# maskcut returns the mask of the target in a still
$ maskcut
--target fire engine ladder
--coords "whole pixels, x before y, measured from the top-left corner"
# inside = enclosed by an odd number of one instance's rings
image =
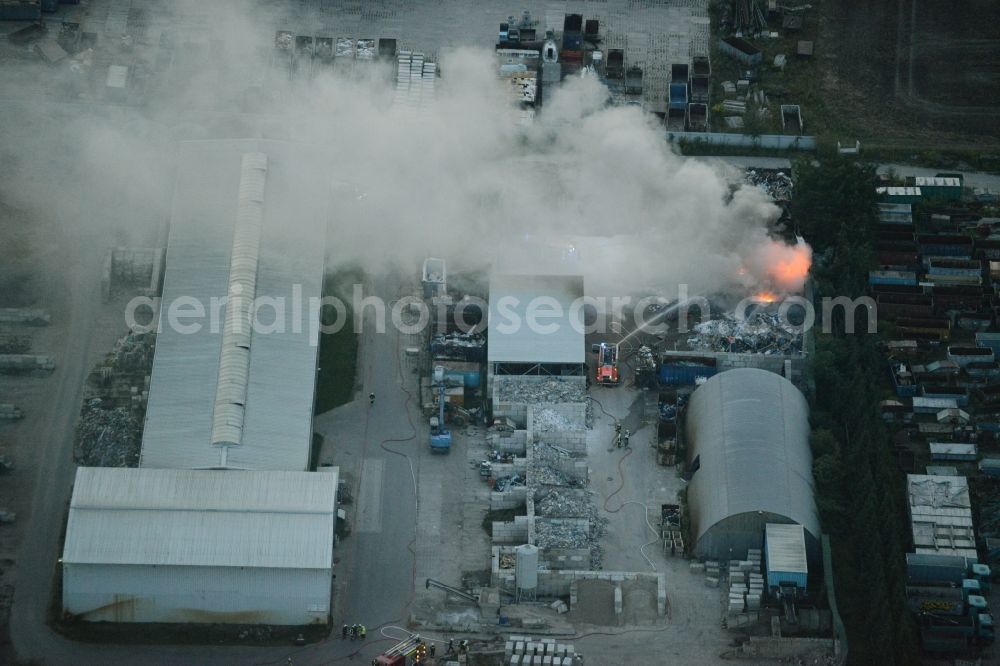
[[[417,634],[412,634],[406,639],[405,639],[382,654],[382,656],[391,657],[400,656],[398,655],[408,656],[413,653],[421,642],[421,637]]]

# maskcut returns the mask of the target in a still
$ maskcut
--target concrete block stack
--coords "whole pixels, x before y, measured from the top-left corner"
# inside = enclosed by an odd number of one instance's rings
[[[571,644],[557,643],[556,639],[545,638],[534,641],[530,640],[526,637],[512,636],[505,643],[504,653],[506,663],[512,666],[573,666],[579,663],[576,657],[575,647]]]

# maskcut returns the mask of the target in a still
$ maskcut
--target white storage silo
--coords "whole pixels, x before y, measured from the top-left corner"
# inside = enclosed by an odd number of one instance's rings
[[[516,547],[515,580],[517,600],[535,600],[538,577],[538,549],[535,545],[526,544]]]

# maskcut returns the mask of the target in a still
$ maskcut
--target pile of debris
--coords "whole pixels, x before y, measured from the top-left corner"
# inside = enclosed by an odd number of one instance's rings
[[[733,353],[788,354],[800,352],[802,347],[801,333],[793,327],[782,321],[782,317],[776,312],[758,310],[740,320],[731,314],[726,314],[723,318],[701,323],[694,327],[695,335],[686,340],[691,349]]]
[[[483,335],[471,332],[467,333],[456,332],[445,335],[435,335],[431,343],[431,352],[435,357],[461,360],[484,361],[486,357],[485,352],[486,339]]]
[[[600,529],[593,524],[583,525],[540,519],[535,521],[535,534],[534,545],[543,550],[555,549],[568,550],[589,550],[591,557],[590,570],[601,570],[603,562],[603,550],[597,542],[600,536]]]
[[[514,378],[506,379],[500,382],[498,377],[495,386],[495,394],[498,401],[504,403],[542,404],[547,403],[578,403],[586,401],[586,387],[583,381],[566,381],[558,379],[551,379],[539,381],[525,381]]]
[[[766,169],[746,169],[746,181],[768,194],[771,199],[778,202],[787,202],[792,200],[794,187],[791,177],[782,171]]]
[[[78,465],[104,467],[138,467],[141,440],[141,432],[142,422],[124,408],[106,408],[100,399],[94,398],[84,404],[77,427],[74,451],[74,457]]]
[[[568,490],[553,488],[540,491],[535,500],[535,513],[539,516],[558,518],[585,518],[589,520],[592,532],[597,538],[604,535],[608,522],[607,518],[600,517],[591,496],[590,492],[582,490]]]
[[[533,411],[532,427],[536,431],[544,432],[553,431],[578,430],[583,427],[573,423],[563,415],[552,409],[544,408],[540,408]]]
[[[532,481],[532,485],[581,487],[586,484],[578,477],[563,470],[577,458],[569,451],[561,447],[536,441],[533,445],[533,455],[526,474]]]

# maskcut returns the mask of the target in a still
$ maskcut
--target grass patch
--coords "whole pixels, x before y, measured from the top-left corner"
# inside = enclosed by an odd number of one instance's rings
[[[354,392],[357,367],[358,337],[353,328],[353,313],[350,306],[352,285],[362,281],[363,275],[359,269],[346,269],[325,275],[323,295],[338,297],[344,305],[344,324],[338,331],[320,334],[315,413],[320,414],[352,401]],[[338,313],[332,305],[325,305],[320,312],[321,321],[326,327],[336,323]]]

